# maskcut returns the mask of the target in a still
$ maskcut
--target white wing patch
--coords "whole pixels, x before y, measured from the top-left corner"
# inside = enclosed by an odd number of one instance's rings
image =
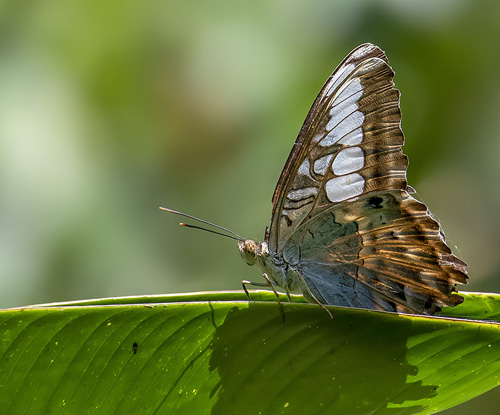
[[[314,187],[308,187],[306,188],[298,189],[290,191],[287,196],[289,200],[295,201],[299,201],[307,198],[311,196],[315,196],[318,192],[318,188]]]
[[[326,93],[326,95],[330,95],[344,80],[353,70],[356,66],[353,64],[347,64],[349,65],[345,65],[344,70],[335,74],[331,80],[332,84]]]
[[[365,118],[362,112],[358,111],[359,107],[357,103],[359,99],[363,96],[363,92],[360,79],[356,79],[351,82],[335,97],[333,106],[330,110],[331,117],[326,126],[329,131],[328,135],[319,142],[320,146],[325,147],[330,146],[343,139],[354,131],[361,128]]]
[[[324,175],[326,172],[329,166],[331,160],[333,156],[333,154],[329,154],[331,155],[324,156],[318,159],[314,162],[314,172],[319,175]]]
[[[359,78],[346,80],[353,69],[352,65],[347,65],[344,70],[335,75],[328,93],[333,94],[331,107],[329,111],[330,117],[326,126],[327,136],[318,134],[311,141],[324,148],[340,144],[347,147],[339,151],[332,162],[335,153],[323,156],[313,161],[306,158],[298,169],[298,174],[312,179],[310,168],[313,162],[313,172],[323,177],[327,172],[331,163],[332,172],[337,176],[327,181],[325,185],[325,189],[328,199],[332,202],[342,202],[363,193],[365,180],[357,171],[365,166],[365,153],[358,145],[363,141],[363,132],[362,127],[366,117],[359,109],[358,101],[363,97],[363,87]],[[291,190],[287,196],[290,201],[299,201],[318,194],[315,187],[308,187],[303,189]]]
[[[342,150],[338,153],[332,164],[332,169],[335,175],[339,176],[348,174],[356,171],[360,169],[364,166],[364,154],[363,150],[359,147],[350,147]]]
[[[361,127],[360,127],[352,131],[343,137],[338,143],[341,144],[348,146],[360,144],[363,140],[363,131]]]
[[[360,82],[358,79],[357,82],[353,82],[341,93],[330,111],[331,119],[328,121],[327,128],[329,130],[334,128],[338,125],[346,118],[358,110],[357,100],[363,96],[363,90],[359,91],[360,86]],[[351,84],[352,85],[357,88],[352,88],[351,89]],[[357,92],[353,91],[353,89],[356,89]],[[359,84],[359,87],[356,85],[353,84]]]
[[[352,131],[362,127],[365,118],[362,112],[358,111],[354,111],[344,118],[337,124],[331,126],[332,128],[335,127],[328,135],[327,137],[318,144],[324,146],[323,141],[327,139],[333,132],[337,139],[331,142],[331,145],[335,143],[346,135]],[[330,128],[331,121],[327,124],[327,128]]]
[[[340,141],[344,140],[349,137],[356,132],[355,136],[358,138],[360,134],[359,142],[354,144],[358,144],[363,140],[362,126],[365,118],[362,112],[358,111],[355,111],[350,113],[347,117],[341,120],[318,144],[323,147],[331,146]],[[331,119],[327,126],[328,129],[331,123]]]
[[[308,159],[306,158],[300,166],[297,172],[299,176],[300,175],[305,176],[313,180],[313,179],[310,173],[310,164]]]
[[[325,188],[328,199],[332,202],[341,202],[362,194],[365,182],[364,178],[358,173],[352,173],[347,175],[333,178],[326,183]]]

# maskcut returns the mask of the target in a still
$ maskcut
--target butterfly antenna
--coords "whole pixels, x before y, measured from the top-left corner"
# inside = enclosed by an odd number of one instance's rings
[[[197,226],[183,223],[180,223],[180,225],[190,228],[202,230],[212,233],[227,237],[239,241],[243,241],[246,239],[241,236],[230,230],[221,226],[198,218],[187,214],[170,209],[162,207],[160,209],[171,213],[186,217],[191,219],[219,229],[231,234],[229,235],[212,230]]]
[[[180,225],[185,227],[190,228],[197,229],[209,232],[215,234],[227,237],[234,240],[238,241],[242,241],[242,240],[236,237],[212,230],[205,228],[197,226],[184,223],[180,223]]]

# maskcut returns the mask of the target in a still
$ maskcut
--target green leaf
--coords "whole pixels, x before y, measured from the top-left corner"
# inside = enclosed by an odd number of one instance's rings
[[[233,414],[394,414],[434,413],[470,399],[498,385],[500,373],[500,296],[495,294],[466,294],[466,301],[460,306],[444,310],[439,317],[414,316],[345,308],[331,307],[333,319],[317,305],[297,302],[284,303],[285,323],[281,322],[275,296],[266,292],[251,292],[252,303],[240,291],[149,297],[129,297],[44,305],[0,311],[0,409],[9,414]]]

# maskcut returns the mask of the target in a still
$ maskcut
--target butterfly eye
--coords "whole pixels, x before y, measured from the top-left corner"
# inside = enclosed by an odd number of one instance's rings
[[[242,257],[248,265],[254,265],[256,262],[256,255],[257,247],[258,247],[257,243],[252,240],[244,240],[246,241],[242,241],[238,242],[238,247],[240,251],[240,253]]]

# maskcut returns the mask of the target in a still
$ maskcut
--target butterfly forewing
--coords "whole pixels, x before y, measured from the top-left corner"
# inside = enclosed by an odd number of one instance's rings
[[[432,314],[442,306],[459,304],[463,298],[453,293],[457,283],[466,283],[465,264],[451,253],[438,223],[433,219],[426,206],[411,196],[406,181],[407,157],[401,152],[404,139],[400,124],[399,91],[394,88],[392,71],[383,52],[376,45],[364,44],[352,51],[330,76],[313,104],[282,172],[273,197],[273,211],[270,229],[266,237],[271,255],[283,259],[291,275],[300,274],[303,294],[322,303],[394,311]]]
[[[403,138],[400,126],[399,92],[393,88],[393,71],[388,65],[383,51],[372,45],[362,45],[353,51],[334,72],[326,83],[312,107],[301,130],[280,178],[273,199],[273,212],[269,242],[270,248],[279,251],[292,233],[311,215],[316,215],[333,204],[340,203],[370,191],[398,189],[405,189],[407,160],[401,149]]]

